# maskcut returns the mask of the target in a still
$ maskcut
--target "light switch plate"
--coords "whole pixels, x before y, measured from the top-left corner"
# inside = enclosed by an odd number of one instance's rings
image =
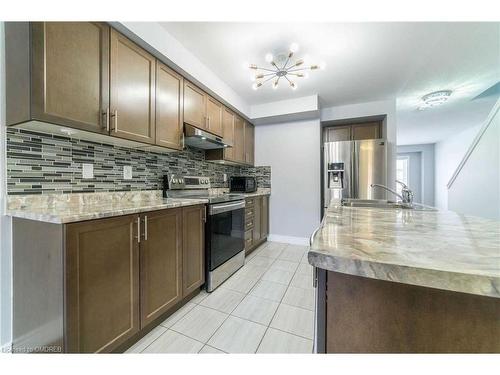
[[[133,179],[132,178],[132,166],[124,166],[123,169],[123,178],[127,180]]]
[[[225,172],[223,175],[223,182],[227,182],[227,175]]]
[[[93,179],[94,177],[93,168],[93,164],[89,164],[85,163],[83,164],[82,165],[82,178],[85,179]]]

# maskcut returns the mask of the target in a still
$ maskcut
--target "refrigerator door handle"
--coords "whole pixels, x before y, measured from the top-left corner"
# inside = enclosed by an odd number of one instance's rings
[[[353,198],[358,198],[357,184],[359,183],[358,178],[358,165],[357,165],[359,158],[358,160],[357,149],[357,142],[353,141],[352,143],[351,154],[351,169],[350,171],[351,177],[350,181],[351,185],[350,197]]]

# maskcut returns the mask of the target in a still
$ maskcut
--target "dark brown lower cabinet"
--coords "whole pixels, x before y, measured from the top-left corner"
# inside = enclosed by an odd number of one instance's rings
[[[248,255],[261,244],[266,241],[269,233],[269,195],[259,195],[261,196],[251,197],[246,199],[245,216],[245,254]]]
[[[258,196],[252,199],[254,199],[254,219],[253,242],[259,242],[261,239],[261,222],[262,200],[262,196]]]
[[[74,223],[66,225],[65,243],[66,251],[65,263],[66,267],[65,352],[80,353],[111,352],[120,347],[145,327],[150,326],[157,319],[181,304],[183,299],[195,293],[204,282],[204,235],[205,205],[198,205],[150,212],[139,215],[131,215]]]
[[[332,272],[327,272],[326,288],[325,353],[500,353],[500,348],[500,300],[496,298],[435,289]]]
[[[206,218],[205,206],[193,206],[183,208],[183,265],[182,269],[183,281],[183,297],[188,295],[200,287],[204,283],[205,279],[204,240],[204,225]]]
[[[141,240],[140,263],[141,305],[141,328],[143,328],[172,307],[182,299],[182,208],[177,208],[153,212],[142,215],[142,223],[146,236],[142,236]]]
[[[136,239],[138,234],[137,230],[138,214],[71,224],[66,225],[66,318],[65,351],[75,353],[110,352],[138,332],[139,328],[139,244]]]
[[[261,211],[261,221],[260,225],[261,231],[261,238],[267,238],[269,234],[269,195],[265,195],[261,197],[261,206],[262,204]]]

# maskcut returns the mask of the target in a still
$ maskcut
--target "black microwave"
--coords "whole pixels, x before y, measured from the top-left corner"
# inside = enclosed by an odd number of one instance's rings
[[[230,191],[233,192],[237,192],[248,193],[255,192],[257,189],[256,177],[241,176],[234,176],[230,177]]]

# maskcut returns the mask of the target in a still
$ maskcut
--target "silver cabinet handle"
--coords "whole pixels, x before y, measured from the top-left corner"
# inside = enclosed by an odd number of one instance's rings
[[[116,108],[113,112],[112,118],[113,116],[114,120],[114,129],[113,129],[115,133],[118,131],[118,112]]]
[[[140,231],[140,217],[138,217],[137,220],[137,238],[136,236],[138,243],[140,243],[141,234]]]
[[[208,129],[210,129],[210,116],[208,116]]]
[[[147,216],[148,215],[144,216],[144,238],[147,242],[148,238],[148,220]]]
[[[110,129],[110,118],[109,107],[107,107],[105,111],[101,114],[105,116],[106,130],[108,133]]]

